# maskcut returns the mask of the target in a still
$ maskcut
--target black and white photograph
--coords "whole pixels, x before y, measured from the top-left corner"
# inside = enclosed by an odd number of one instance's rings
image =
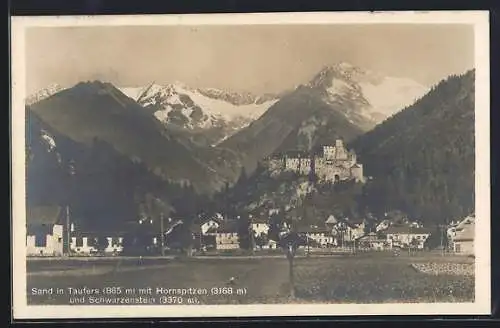
[[[12,22],[13,280],[14,288],[14,314],[24,318],[105,317],[151,317],[406,314],[488,314],[490,310],[490,272],[489,59],[488,14],[484,12],[432,12],[356,13],[230,14],[76,17],[13,17]]]

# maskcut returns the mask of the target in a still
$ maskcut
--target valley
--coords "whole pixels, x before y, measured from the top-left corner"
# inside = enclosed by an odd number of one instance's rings
[[[378,75],[343,62],[323,68],[311,81],[279,95],[240,94],[211,88],[191,88],[179,82],[168,85],[149,84],[143,87],[119,87],[98,81],[81,83],[69,88],[52,86],[27,99],[28,206],[70,204],[74,211],[73,218],[82,225],[100,229],[100,225],[122,230],[125,224],[133,224],[142,216],[149,217],[158,227],[160,214],[191,222],[199,215],[211,216],[217,213],[232,217],[286,208],[286,218],[299,217],[306,222],[320,224],[330,215],[360,219],[375,216],[374,225],[389,211],[398,210],[433,227],[473,213],[473,118],[474,72],[446,78],[424,95],[425,89],[416,83]],[[340,139],[358,155],[358,162],[364,166],[367,179],[362,184],[349,182],[334,186],[317,183],[314,176],[298,177],[292,174],[272,175],[264,164],[271,156],[299,151],[309,156],[325,145],[333,145]],[[402,85],[393,104],[374,98],[374,88],[378,86],[383,90],[395,85]],[[306,185],[309,191],[297,197],[297,187]]]

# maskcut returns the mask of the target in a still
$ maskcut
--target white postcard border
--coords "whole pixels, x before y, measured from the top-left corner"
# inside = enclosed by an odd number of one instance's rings
[[[379,12],[375,13],[355,12],[332,13],[226,14],[105,16],[13,17],[11,27],[12,93],[12,183],[13,289],[13,315],[15,319],[97,318],[160,317],[215,317],[280,316],[363,315],[454,315],[465,314],[478,315],[491,313],[490,238],[490,201],[489,64],[489,28],[488,11],[441,12]],[[476,254],[475,303],[349,304],[310,304],[250,305],[128,306],[27,306],[26,284],[25,169],[25,114],[24,105],[26,76],[24,55],[25,43],[24,31],[27,27],[56,26],[182,25],[303,24],[382,24],[470,24],[475,26],[475,58],[476,80],[475,90],[476,194],[476,236],[475,240]]]

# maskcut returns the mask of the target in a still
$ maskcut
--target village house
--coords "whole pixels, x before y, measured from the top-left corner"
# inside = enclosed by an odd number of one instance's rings
[[[383,250],[388,243],[386,239],[384,238],[379,238],[378,234],[375,232],[371,232],[361,237],[356,240],[357,247],[361,248],[365,248],[377,250]]]
[[[222,221],[214,217],[207,220],[201,224],[201,230],[203,234],[207,234],[207,232],[218,228],[220,225]]]
[[[474,247],[475,231],[475,217],[471,215],[465,218],[456,226],[455,230],[455,234],[452,240],[452,246],[455,253],[467,255],[474,255],[475,253]]]
[[[61,221],[62,211],[61,207],[55,206],[36,206],[38,207],[28,208],[27,213],[27,231],[26,248],[27,256],[63,256],[64,225],[58,223]]]
[[[421,227],[413,227],[409,225],[393,225],[388,228],[384,233],[391,247],[407,247],[411,246],[412,248],[423,249],[425,242],[430,235],[429,230]]]
[[[267,240],[261,247],[257,245],[256,246],[255,248],[258,249],[258,248],[265,249],[276,249],[278,248],[278,244],[275,240],[267,239]]]
[[[450,222],[448,226],[446,231],[448,239],[452,242],[456,236],[457,235],[457,231],[461,231],[467,224],[469,224],[474,221],[474,217],[473,215],[469,215],[464,218],[462,218],[459,220]]]
[[[334,215],[329,215],[327,219],[325,220],[325,224],[328,227],[333,229],[333,228],[338,222]]]
[[[119,255],[123,250],[123,237],[124,233],[118,232],[75,231],[74,230],[74,226],[72,226],[71,241],[70,245],[71,253],[74,255],[89,256],[98,254],[101,248],[103,254],[110,255]],[[102,246],[98,245],[102,242]]]
[[[376,232],[384,231],[384,230],[388,229],[391,224],[390,220],[384,219],[376,225],[376,229],[375,227]]]
[[[456,228],[460,222],[450,222],[448,226],[447,225],[446,234],[447,238],[450,243],[451,243],[456,235]]]
[[[366,222],[364,220],[359,222],[354,221],[350,221],[347,219],[341,219],[337,223],[333,225],[332,233],[335,237],[336,235],[337,243],[340,244],[343,242],[352,242],[357,239],[365,235]]]
[[[227,221],[223,222],[217,227],[213,227],[209,229],[205,234],[215,236],[216,249],[220,250],[235,249],[239,249],[238,227],[236,219],[235,220]]]
[[[277,249],[278,247],[278,245],[276,241],[274,240],[268,240],[267,244],[263,247],[265,248],[272,249]]]
[[[321,247],[330,247],[334,246],[334,239],[332,235],[330,230],[324,227],[310,226],[302,226],[297,229],[298,233],[306,235],[307,237],[311,239],[315,242]]]
[[[420,222],[416,221],[412,221],[407,224],[411,227],[418,228],[422,228],[423,226],[424,225]]]
[[[267,219],[260,217],[251,217],[251,228],[254,234],[254,236],[266,235],[268,234],[269,226]]]

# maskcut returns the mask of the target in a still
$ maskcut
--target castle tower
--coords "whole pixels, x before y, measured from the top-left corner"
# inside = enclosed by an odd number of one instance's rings
[[[351,168],[351,175],[356,181],[357,182],[364,182],[363,169],[363,165],[361,164],[357,164],[356,162]]]
[[[323,158],[327,160],[331,160],[335,159],[336,153],[336,147],[334,146],[323,146]]]
[[[345,148],[342,140],[341,139],[337,139],[335,143],[335,159],[338,160],[347,160],[348,158],[347,150]]]

